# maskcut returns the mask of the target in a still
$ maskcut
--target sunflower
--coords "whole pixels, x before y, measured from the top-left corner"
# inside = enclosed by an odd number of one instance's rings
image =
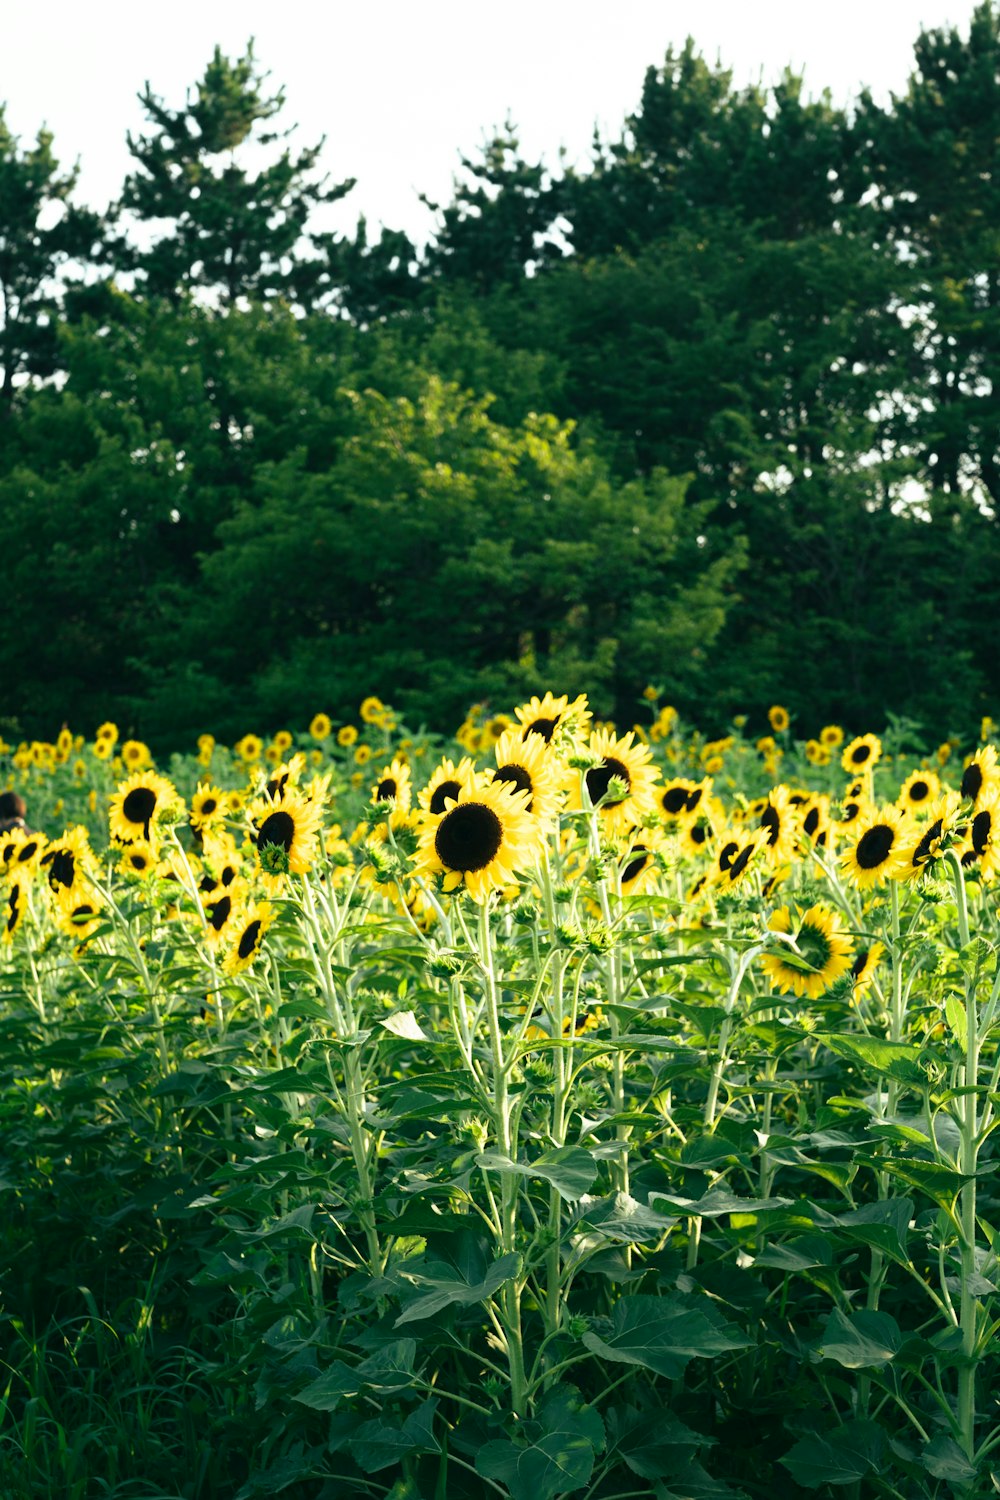
[[[445,811],[449,801],[456,801],[463,783],[475,774],[473,763],[469,757],[463,757],[457,765],[450,759],[444,758],[432,773],[426,785],[418,795],[419,806],[426,812],[439,815]]]
[[[598,762],[575,778],[571,789],[569,805],[576,810],[583,807],[583,785],[591,806],[598,805],[611,789],[611,782],[617,780],[624,788],[624,795],[601,806],[598,815],[606,832],[612,836],[623,836],[630,828],[654,812],[656,806],[654,789],[657,776],[649,748],[635,745],[631,731],[619,739],[609,729],[599,729],[590,734],[589,749]]]
[[[300,752],[292,756],[288,762],[276,764],[265,785],[263,794],[273,799],[281,797],[289,786],[297,786],[306,767],[306,757]]]
[[[656,801],[663,815],[668,819],[682,819],[687,812],[689,799],[699,785],[687,778],[673,777],[656,790]]]
[[[781,907],[773,913],[769,925],[772,931],[785,934],[793,939],[794,946],[783,944],[760,958],[761,967],[780,994],[792,993],[815,1001],[851,968],[852,947],[849,935],[834,912],[818,903],[804,912],[797,908]]]
[[[780,705],[772,705],[768,711],[768,717],[772,730],[776,733],[781,733],[788,730],[790,722],[790,717],[787,709]]]
[[[97,729],[95,735],[95,742],[98,740],[109,741],[112,746],[116,743],[119,737],[118,725],[110,721],[104,721]]]
[[[681,821],[679,829],[679,847],[682,854],[688,857],[698,857],[704,854],[711,845],[724,824],[724,815],[722,804],[714,797],[700,799],[696,810],[693,815],[687,816]]]
[[[528,793],[527,811],[544,821],[551,821],[559,809],[563,784],[563,770],[546,741],[540,736],[520,729],[510,728],[503,733],[496,743],[494,750],[497,768],[492,774],[493,780]]]
[[[125,843],[141,838],[150,842],[153,825],[165,808],[176,805],[179,801],[177,792],[170,782],[153,771],[141,771],[135,773],[119,786],[109,805],[110,836]]]
[[[358,738],[359,732],[356,726],[352,724],[347,724],[342,726],[338,729],[336,737],[338,745],[343,748],[348,748],[353,746],[356,742]]]
[[[239,875],[242,859],[231,834],[211,832],[205,841],[203,855],[206,872],[199,883],[199,890],[209,894],[218,889],[230,887]]]
[[[881,740],[872,733],[853,739],[844,750],[841,759],[842,768],[849,773],[856,773],[863,769],[869,769],[875,765],[881,756],[882,750]]]
[[[515,790],[505,783],[483,778],[466,778],[453,805],[438,817],[425,818],[414,862],[415,875],[442,876],[445,891],[452,891],[463,885],[475,902],[484,902],[492,891],[517,884],[517,873],[533,864],[543,843],[539,824],[527,810],[528,792]]]
[[[635,839],[619,859],[618,868],[621,896],[639,895],[655,889],[661,880],[663,871],[661,861],[666,852],[667,842],[659,830],[652,828],[636,832]]]
[[[252,840],[257,850],[257,864],[266,877],[277,877],[289,872],[304,874],[311,866],[315,853],[316,838],[322,821],[320,809],[290,787],[280,798],[273,798],[265,795],[255,800],[248,810],[248,817],[253,829]]]
[[[315,741],[322,742],[328,739],[332,731],[332,723],[329,717],[323,712],[315,714],[309,725],[309,734]]]
[[[966,763],[960,787],[961,796],[973,802],[974,806],[978,807],[981,799],[993,789],[1000,786],[1000,773],[997,748],[989,743],[977,750]]]
[[[129,771],[135,771],[149,767],[152,763],[152,757],[148,747],[144,742],[131,739],[124,741],[120,752],[122,763]]]
[[[859,1001],[873,982],[875,971],[884,951],[884,945],[876,941],[867,948],[858,951],[851,966],[854,1000]]]
[[[831,750],[840,746],[844,739],[844,732],[841,726],[832,724],[823,727],[820,732],[819,738],[822,745]]]
[[[138,879],[148,879],[157,869],[157,858],[154,850],[150,844],[143,840],[137,840],[123,849],[119,861],[119,866],[125,875]]]
[[[94,742],[91,748],[95,757],[101,760],[110,760],[114,753],[115,745],[115,741],[111,739],[98,737]]]
[[[841,866],[848,879],[862,890],[888,879],[899,878],[905,875],[909,861],[908,851],[912,844],[912,826],[905,814],[891,803],[879,809],[871,807],[860,815],[854,825],[852,842],[841,858]]]
[[[37,869],[40,857],[46,845],[45,835],[15,828],[0,837],[0,875],[15,872],[22,875],[32,875]]]
[[[825,794],[812,794],[799,808],[799,825],[802,833],[812,848],[824,849],[830,844],[833,830],[830,813],[830,797]]]
[[[24,918],[28,903],[28,879],[23,875],[15,875],[5,885],[2,899],[3,925],[0,929],[0,941],[11,943]]]
[[[735,888],[745,877],[766,846],[766,836],[760,829],[749,832],[741,830],[731,834],[723,834],[716,849],[713,862],[713,877],[716,883],[724,889]]]
[[[360,706],[359,715],[362,721],[367,724],[378,724],[384,715],[385,707],[377,696],[372,695],[364,699]]]
[[[383,768],[371,789],[371,801],[375,804],[387,804],[404,812],[410,809],[412,798],[412,783],[410,766],[403,760],[396,756],[388,767]]]
[[[83,892],[69,888],[59,890],[56,895],[54,915],[57,927],[67,935],[82,943],[91,936],[99,924],[102,909],[91,892]]]
[[[64,832],[61,838],[48,844],[40,856],[39,865],[46,874],[50,888],[56,894],[65,891],[82,892],[85,888],[85,875],[96,870],[96,860],[90,847],[86,829],[81,826],[77,826]]]
[[[591,714],[585,695],[579,695],[572,703],[566,695],[557,698],[547,691],[541,700],[535,695],[525,704],[515,708],[514,714],[523,727],[525,735],[529,733],[540,736],[546,743],[552,743],[554,738],[580,739],[589,731]]]
[[[242,882],[238,881],[228,888],[220,888],[204,897],[202,903],[206,921],[205,938],[210,947],[215,948],[228,943],[233,933],[233,921],[241,914],[246,897],[246,890]]]
[[[764,835],[767,857],[772,865],[783,864],[792,858],[798,829],[798,822],[795,809],[791,803],[789,789],[782,784],[772,788],[768,795],[765,806],[760,816],[758,825]]]
[[[263,750],[263,741],[257,734],[249,733],[241,737],[234,746],[234,753],[247,765],[255,764],[261,757]]]
[[[189,819],[192,827],[202,834],[208,829],[217,827],[225,817],[227,811],[225,791],[207,782],[198,781],[196,791],[191,800]]]
[[[216,743],[214,737],[210,734],[205,733],[198,736],[198,748],[197,761],[203,768],[207,768],[211,763]]]
[[[937,775],[934,771],[920,769],[913,772],[903,784],[896,800],[896,805],[906,812],[913,814],[926,814],[940,795],[941,785]]]
[[[963,842],[961,860],[966,867],[975,865],[982,879],[991,879],[1000,867],[1000,786],[993,786],[988,792],[980,794],[980,799],[974,810]]]
[[[250,901],[227,920],[230,944],[222,964],[223,973],[234,977],[249,968],[260,953],[264,937],[274,921],[271,905],[266,901],[258,902]]]

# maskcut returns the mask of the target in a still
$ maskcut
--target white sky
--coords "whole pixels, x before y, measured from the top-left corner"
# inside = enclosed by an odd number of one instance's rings
[[[130,168],[124,134],[144,128],[136,95],[146,79],[171,108],[200,77],[216,43],[236,57],[253,35],[257,60],[286,91],[286,108],[276,123],[299,126],[291,144],[309,145],[326,135],[323,164],[333,180],[354,176],[359,184],[337,209],[333,227],[351,229],[359,213],[424,240],[433,222],[416,193],[447,201],[460,152],[470,155],[509,112],[518,127],[525,154],[555,164],[561,146],[579,163],[586,162],[595,124],[613,138],[639,98],[644,71],[691,34],[707,59],[732,68],[736,85],[775,79],[787,63],[804,72],[809,94],[829,88],[836,104],[850,104],[865,84],[883,99],[904,89],[913,65],[913,43],[922,26],[958,25],[966,34],[974,0],[700,0],[499,0],[494,6],[465,0],[179,0],[168,6],[140,0],[46,0],[46,4],[0,0],[0,102],[6,101],[8,126],[26,143],[44,122],[53,132],[61,161],[81,160],[79,200],[103,209]]]

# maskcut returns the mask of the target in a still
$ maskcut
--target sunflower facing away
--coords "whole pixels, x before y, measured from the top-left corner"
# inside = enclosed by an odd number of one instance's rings
[[[794,947],[783,943],[761,957],[760,965],[780,994],[792,992],[797,996],[817,999],[851,968],[852,948],[850,938],[836,914],[827,907],[817,904],[803,912],[797,908],[781,907],[773,913],[769,925],[773,932],[786,934],[794,940]]]

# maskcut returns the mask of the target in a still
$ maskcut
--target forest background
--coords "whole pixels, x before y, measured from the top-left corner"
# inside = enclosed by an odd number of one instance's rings
[[[106,212],[80,205],[70,142],[17,140],[0,116],[0,501],[5,734],[52,735],[63,721],[85,732],[107,717],[161,749],[186,748],[201,730],[225,737],[298,723],[318,708],[347,720],[370,692],[440,729],[457,722],[473,700],[503,707],[535,691],[588,692],[598,712],[630,720],[647,682],[709,732],[743,711],[764,729],[768,704],[785,703],[808,734],[833,718],[856,730],[883,727],[890,712],[965,735],[1000,703],[1000,388],[1000,12],[984,2],[965,26],[920,32],[908,89],[883,105],[863,91],[848,110],[809,95],[790,71],[776,87],[738,87],[689,42],[637,79],[637,107],[582,167],[526,159],[511,125],[464,165],[424,247],[394,229],[338,235],[314,228],[315,215],[353,186],[321,178],[317,144],[299,145],[265,59],[216,53],[183,105],[143,92],[146,128],[128,139],[133,168]]]

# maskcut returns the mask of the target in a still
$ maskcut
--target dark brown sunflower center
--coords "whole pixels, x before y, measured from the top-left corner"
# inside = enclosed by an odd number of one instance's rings
[[[20,891],[18,886],[12,886],[8,892],[7,905],[6,928],[8,932],[13,932],[18,922],[19,910],[19,899]]]
[[[872,751],[871,745],[867,744],[861,744],[854,747],[850,755],[851,762],[855,765],[863,765],[871,757]]]
[[[218,804],[217,799],[213,797],[208,797],[203,800],[199,809],[201,817],[209,817],[217,810]]]
[[[550,743],[558,723],[558,718],[548,718],[540,717],[527,726],[525,733],[533,733],[539,735],[546,743]]]
[[[933,846],[942,833],[943,820],[939,817],[927,829],[915,847],[911,859],[911,865],[915,867],[923,866],[929,859],[933,851]]]
[[[260,937],[261,919],[255,919],[247,925],[242,934],[238,946],[238,955],[240,959],[246,959],[255,951]]]
[[[501,767],[496,771],[495,779],[513,786],[515,790],[526,791],[533,794],[533,784],[530,774],[523,766],[512,763]],[[533,795],[528,799],[527,810],[531,812],[533,805]]]
[[[631,789],[631,778],[625,765],[619,760],[613,757],[608,757],[603,760],[602,764],[587,771],[585,779],[591,802],[596,805],[607,793],[612,779],[616,778],[622,781],[627,789]]]
[[[749,842],[732,860],[728,867],[729,880],[736,882],[742,874],[746,868],[754,852],[755,846]]]
[[[717,863],[720,873],[724,873],[729,870],[738,851],[739,847],[737,842],[731,840],[724,845],[718,854]]]
[[[208,905],[209,923],[216,932],[221,931],[230,916],[233,902],[231,896],[227,895]]]
[[[702,822],[693,824],[690,830],[690,837],[692,842],[699,847],[707,841],[709,830],[708,825]]]
[[[259,829],[257,841],[259,849],[269,845],[280,846],[288,853],[295,838],[296,827],[294,819],[286,810],[278,810],[269,814]]]
[[[2,851],[2,861],[5,865],[11,862],[13,858],[15,850],[15,846],[12,844],[7,844]]]
[[[73,884],[75,876],[75,857],[73,851],[69,849],[58,849],[47,856],[44,861],[49,867],[49,878],[50,886],[54,889],[59,886],[70,888]]]
[[[803,828],[807,835],[812,839],[818,827],[820,815],[818,808],[812,807],[806,814],[803,820]]]
[[[704,788],[699,785],[691,791],[686,800],[686,809],[689,813],[694,811],[699,804],[703,796]]]
[[[125,796],[122,806],[123,817],[131,824],[143,827],[145,833],[148,838],[149,824],[156,807],[157,793],[150,787],[135,787]]]
[[[919,780],[911,784],[909,791],[909,799],[914,802],[919,802],[924,800],[928,797],[930,790],[930,785],[925,781]]]
[[[130,855],[130,861],[132,868],[140,872],[144,871],[147,867],[149,862],[147,856],[140,852],[135,852]]]
[[[992,812],[985,808],[973,817],[971,828],[971,837],[973,849],[977,855],[981,856],[985,853],[990,840],[992,829]]]
[[[279,776],[269,779],[265,789],[266,795],[273,799],[275,799],[283,793],[288,781],[288,773],[286,772]]]
[[[759,826],[767,831],[767,842],[769,847],[773,847],[779,838],[781,826],[778,811],[769,803],[761,816]]]
[[[676,815],[687,808],[688,802],[688,790],[680,786],[667,787],[661,797],[661,805],[666,813],[670,815]]]
[[[394,777],[386,777],[381,780],[376,789],[374,798],[374,802],[393,801],[398,797],[398,786]]]
[[[979,796],[983,783],[983,774],[981,766],[976,762],[972,762],[966,767],[961,784],[960,791],[963,798],[974,800]]]
[[[650,853],[644,846],[636,845],[632,852],[632,857],[622,872],[621,879],[623,885],[635,880],[645,867],[650,863]]]
[[[876,824],[862,835],[858,843],[855,856],[858,865],[865,870],[876,869],[885,862],[891,851],[895,837],[895,831],[889,824]]]
[[[863,949],[857,955],[851,968],[851,974],[856,979],[863,973],[868,963],[871,949]]]
[[[234,866],[228,865],[223,868],[220,879],[223,886],[228,887],[235,879],[237,872]]]
[[[445,804],[447,800],[456,800],[460,791],[460,783],[456,780],[444,780],[438,784],[431,796],[429,806],[431,814],[440,815],[445,811]]]
[[[437,856],[446,869],[463,873],[472,873],[486,868],[498,853],[503,842],[504,831],[501,819],[491,807],[479,802],[465,802],[457,805],[445,814],[435,833],[434,845]]]

